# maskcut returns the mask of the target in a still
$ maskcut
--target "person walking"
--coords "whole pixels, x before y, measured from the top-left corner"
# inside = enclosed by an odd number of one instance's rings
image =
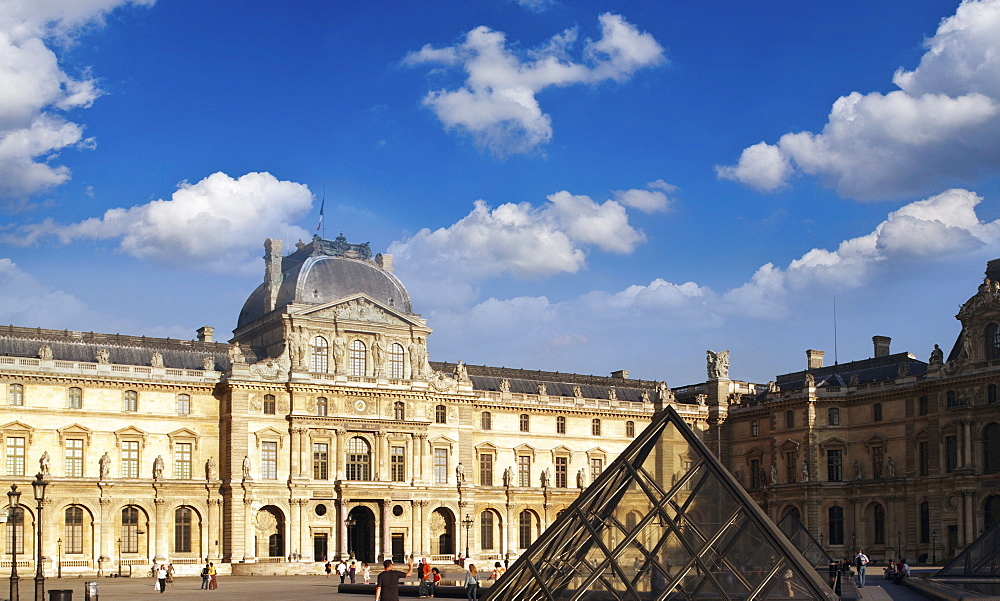
[[[209,576],[209,565],[207,562],[203,568],[202,567],[201,574],[202,579],[201,590],[208,590],[210,577]]]
[[[477,569],[475,565],[470,563],[468,567],[468,571],[466,575],[465,584],[467,599],[467,601],[478,601],[479,584]]]
[[[419,581],[418,590],[418,596],[422,598],[426,597],[430,594],[431,576],[431,568],[429,559],[425,557],[420,564],[418,574]]]
[[[342,558],[337,565],[337,572],[340,578],[340,584],[344,584],[347,572],[347,564]]]
[[[355,584],[356,582],[357,565],[355,560],[352,560],[349,567],[348,572],[349,579],[351,584]]]
[[[174,572],[175,572],[173,564],[169,563],[167,567],[167,584],[173,584],[174,580]]]
[[[371,575],[371,569],[368,563],[363,563],[362,572],[362,576],[364,584],[369,584]]]
[[[384,569],[377,577],[376,582],[375,601],[399,601],[399,580],[412,574],[413,568],[413,556],[411,555],[409,559],[406,572],[393,569],[394,565],[391,559],[386,559],[383,561]]]
[[[854,559],[854,564],[857,569],[858,575],[858,587],[864,587],[865,583],[865,579],[866,567],[870,560],[868,556],[863,553],[862,549],[858,549],[857,554]]]
[[[157,576],[159,591],[162,594],[165,590],[167,582],[168,572],[166,566],[161,564],[157,570]]]
[[[332,572],[332,565],[330,561],[327,561],[324,566],[325,574],[326,574],[326,578],[329,579]]]
[[[217,570],[215,567],[213,562],[209,562],[209,590],[217,590]]]

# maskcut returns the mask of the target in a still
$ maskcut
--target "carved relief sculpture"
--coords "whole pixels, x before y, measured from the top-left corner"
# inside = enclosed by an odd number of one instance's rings
[[[154,352],[151,357],[150,365],[155,368],[160,368],[164,366],[162,354],[158,352]]]
[[[101,364],[108,364],[110,357],[109,351],[105,348],[102,348],[97,351],[96,356],[97,362]]]
[[[375,341],[372,347],[372,353],[374,372],[376,376],[384,375],[384,367],[387,351],[387,347],[384,335],[380,333],[376,334]]]
[[[717,353],[707,350],[707,369],[709,379],[728,379],[729,376],[728,371],[730,363],[729,356],[729,350],[721,351]]]
[[[53,359],[53,352],[50,346],[46,344],[47,345],[42,345],[39,349],[39,358],[43,360],[48,361]]]
[[[229,355],[230,363],[234,365],[239,364],[245,364],[246,360],[242,350],[239,345],[239,343],[234,343],[229,349]]]
[[[211,356],[206,356],[203,360],[203,371],[215,371],[215,358]]]
[[[346,341],[344,337],[340,336],[336,336],[333,340],[334,373],[337,374],[344,373],[344,363],[346,359]]]

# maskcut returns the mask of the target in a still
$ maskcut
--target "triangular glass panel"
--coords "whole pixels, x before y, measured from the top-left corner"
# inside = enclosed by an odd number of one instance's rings
[[[951,561],[935,574],[934,578],[959,577],[995,577],[1000,575],[1000,521],[991,527]]]
[[[795,514],[790,512],[785,514],[778,524],[779,528],[811,565],[821,572],[826,569],[833,560],[824,550]]]
[[[608,599],[636,601],[649,599],[747,601],[794,597],[807,601],[835,601],[835,595],[806,560],[767,517],[671,407],[666,408],[604,471],[483,596],[484,600],[564,600]]]

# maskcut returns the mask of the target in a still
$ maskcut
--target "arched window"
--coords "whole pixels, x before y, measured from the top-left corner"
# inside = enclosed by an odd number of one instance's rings
[[[347,445],[347,453],[346,480],[362,481],[366,481],[370,480],[370,469],[371,451],[369,443],[363,438],[359,437],[352,437]]]
[[[437,405],[435,408],[435,423],[441,424],[445,424],[447,421],[447,411],[445,405]]]
[[[23,406],[23,385],[18,383],[9,384],[9,405],[18,406]]]
[[[844,544],[843,529],[844,531],[844,512],[842,507],[837,506],[829,507],[828,514],[828,540],[830,545],[840,545]]]
[[[275,395],[269,394],[265,394],[263,398],[263,413],[268,415],[272,415],[276,414],[276,399]]]
[[[566,434],[566,418],[563,416],[557,416],[556,421],[556,432],[559,434]]]
[[[139,521],[139,509],[133,506],[129,506],[122,509],[121,516],[121,552],[126,553],[139,553],[138,539]]]
[[[138,396],[136,391],[129,390],[124,393],[124,400],[123,411],[129,412],[133,412],[137,411],[138,407]]]
[[[68,388],[68,408],[73,409],[81,409],[83,401],[83,393],[81,388],[75,387]]]
[[[800,512],[798,508],[794,506],[791,506],[783,513],[781,521],[784,521],[786,517],[790,515],[795,518],[796,521],[801,521]]]
[[[318,397],[316,400],[316,412],[317,416],[328,416],[328,399],[325,397]]]
[[[985,355],[988,360],[1000,359],[1000,328],[997,323],[991,323],[986,327],[985,334]]]
[[[984,529],[988,529],[999,521],[1000,521],[1000,495],[990,495],[986,500],[984,504],[984,521],[983,525]]]
[[[405,403],[401,401],[394,402],[394,419],[398,421],[405,421]]]
[[[626,437],[630,437],[630,438],[635,436],[635,425],[633,421],[626,421],[625,427],[625,431]]]
[[[190,507],[181,506],[176,509],[174,515],[174,552],[181,553],[189,553],[192,549],[192,533],[193,513]]]
[[[490,412],[481,412],[481,430],[492,430],[492,416]]]
[[[176,410],[177,414],[182,415],[186,415],[190,414],[191,410],[191,400],[190,395],[186,394],[178,394],[176,400]]]
[[[522,510],[519,515],[519,526],[518,530],[519,548],[527,548],[533,540],[534,536],[535,523],[537,522],[537,517],[529,510]]]
[[[592,421],[592,435],[596,437],[601,436],[601,423],[600,419],[594,418]]]
[[[494,517],[493,512],[487,510],[480,513],[480,524],[481,528],[480,539],[480,547],[485,550],[491,550],[495,548],[494,532],[495,528]]]
[[[389,346],[388,353],[388,377],[391,379],[402,379],[404,372],[404,351],[403,346],[397,343],[394,343]]]
[[[328,342],[323,336],[317,336],[312,339],[311,346],[310,371],[314,373],[327,373],[328,369]]]
[[[922,502],[919,507],[919,529],[920,542],[925,544],[929,542],[930,536],[930,519],[929,502]]]
[[[364,377],[367,372],[367,360],[366,345],[360,340],[352,340],[349,346],[349,375],[357,377]]]
[[[67,554],[83,554],[83,509],[78,506],[71,506],[66,508],[64,515],[64,549]]]
[[[883,506],[879,504],[874,504],[872,507],[872,542],[877,545],[885,544],[885,511]]]
[[[983,472],[989,474],[1000,473],[1000,425],[994,422],[987,425],[983,431]]]
[[[519,419],[519,430],[522,432],[529,432],[530,423],[528,414],[520,414]]]

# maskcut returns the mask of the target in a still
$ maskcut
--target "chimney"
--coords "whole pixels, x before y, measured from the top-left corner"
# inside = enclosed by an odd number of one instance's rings
[[[995,282],[1000,281],[1000,259],[995,259],[987,262],[986,277]]]
[[[876,358],[890,356],[890,346],[891,338],[884,336],[873,336],[872,339],[874,347],[874,357]]]
[[[375,256],[375,263],[387,271],[392,272],[393,268],[392,261],[393,263],[393,256],[390,254],[381,253]]]
[[[612,378],[624,379],[628,379],[629,374],[628,370],[618,370],[611,373]]]
[[[197,329],[197,341],[202,342],[206,342],[210,343],[213,342],[214,331],[214,327],[204,326]]]
[[[264,280],[265,290],[265,310],[269,312],[275,309],[277,302],[277,298],[281,283],[282,269],[282,241],[269,238],[264,241],[265,255],[264,254],[265,265],[265,276]]]
[[[824,365],[824,360],[825,352],[820,350],[814,350],[810,349],[805,351],[807,356],[807,370],[818,369],[822,368]]]

